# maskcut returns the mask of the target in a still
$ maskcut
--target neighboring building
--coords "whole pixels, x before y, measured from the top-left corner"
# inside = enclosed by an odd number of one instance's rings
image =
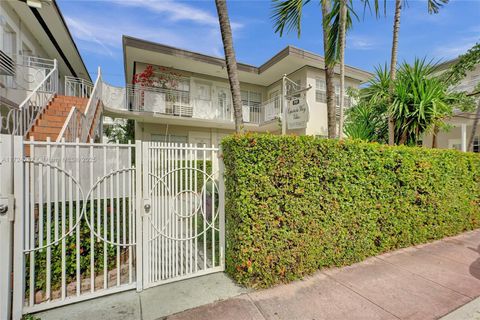
[[[127,82],[127,91],[126,104],[120,102],[117,107],[105,103],[105,114],[116,118],[122,117],[136,120],[136,139],[169,142],[198,143],[218,144],[221,138],[234,131],[233,111],[227,74],[224,59],[197,53],[130,37],[124,36],[123,41],[125,75]],[[302,87],[312,86],[305,95],[309,105],[309,120],[304,129],[288,129],[287,133],[327,136],[327,113],[324,74],[324,59],[319,55],[289,46],[259,67],[239,63],[238,68],[243,106],[243,116],[246,130],[253,131],[281,133],[281,125],[279,120],[282,110],[282,79],[284,74]],[[346,87],[357,87],[371,77],[371,73],[346,65]],[[138,80],[133,83],[134,76]]]
[[[83,140],[92,137],[101,123],[101,109],[97,109],[98,103],[88,109],[89,100],[93,87],[89,74],[55,0],[33,0],[27,1],[14,0],[0,2],[0,132],[20,134],[28,138],[33,136],[37,140],[44,140],[48,137],[55,140],[67,135],[67,130],[73,140],[84,127]],[[73,106],[77,107],[75,113],[71,110]]]
[[[446,131],[440,131],[437,136],[437,148],[454,149],[465,151],[467,151],[468,144],[472,136],[472,129],[474,120],[476,116],[476,112],[462,112],[457,110],[452,118],[447,121],[447,123],[450,127],[450,129]],[[463,91],[471,93],[480,82],[480,64],[478,64],[474,70],[468,72],[465,78],[456,86],[451,89],[458,91]],[[477,130],[473,140],[473,152],[480,152],[480,130]],[[457,58],[438,65],[439,72],[443,72],[453,65],[459,59]],[[432,134],[427,134],[422,141],[423,146],[428,147],[432,147]]]

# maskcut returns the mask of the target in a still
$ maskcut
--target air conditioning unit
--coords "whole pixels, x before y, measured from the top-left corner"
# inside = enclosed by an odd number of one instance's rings
[[[13,59],[5,53],[4,52],[0,50],[0,75],[14,76],[15,74],[15,63]]]

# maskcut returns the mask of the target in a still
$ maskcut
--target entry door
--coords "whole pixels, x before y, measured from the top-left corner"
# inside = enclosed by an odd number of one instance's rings
[[[143,270],[144,288],[173,281],[224,270],[224,207],[223,176],[220,170],[219,149],[206,146],[176,143],[144,142],[143,153],[144,212],[143,221]]]

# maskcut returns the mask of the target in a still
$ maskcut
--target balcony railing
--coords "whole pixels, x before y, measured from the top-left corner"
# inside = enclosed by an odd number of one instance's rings
[[[8,88],[29,91],[35,90],[38,84],[42,82],[55,67],[55,60],[23,55],[12,55],[9,56],[15,65],[13,72],[6,77],[4,85]]]
[[[273,121],[281,116],[282,108],[282,99],[278,96],[257,105],[243,106],[243,119],[245,123],[249,123],[261,125],[268,122]]]
[[[114,110],[152,113],[158,115],[163,115],[187,118],[213,120],[217,120],[233,122],[233,107],[230,99],[205,99],[194,97],[187,91],[130,85],[125,88],[113,87],[103,82],[103,93],[102,100],[104,105],[107,109]],[[259,125],[273,121],[280,116],[282,108],[282,102],[280,97],[276,97],[260,104],[243,107],[243,112],[244,122]]]
[[[87,80],[80,78],[73,77],[69,76],[65,76],[65,92],[64,92],[66,96],[72,96],[84,98],[90,98],[92,92],[94,87],[93,83]]]
[[[128,110],[140,112],[150,112],[158,114],[190,118],[223,120],[228,121],[232,121],[232,108],[230,103],[226,101],[216,101],[205,99],[193,99],[189,92],[171,89],[154,88],[128,85],[126,90],[127,100],[127,106]]]

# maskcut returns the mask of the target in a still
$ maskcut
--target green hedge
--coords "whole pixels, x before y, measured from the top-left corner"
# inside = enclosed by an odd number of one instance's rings
[[[380,253],[453,235],[479,227],[480,221],[480,155],[471,153],[463,153],[452,150],[439,150],[405,147],[395,147],[356,141],[339,141],[314,138],[308,136],[238,135],[225,138],[222,143],[226,173],[226,260],[227,272],[240,283],[252,287],[266,287],[300,278],[324,267],[350,264]]]

